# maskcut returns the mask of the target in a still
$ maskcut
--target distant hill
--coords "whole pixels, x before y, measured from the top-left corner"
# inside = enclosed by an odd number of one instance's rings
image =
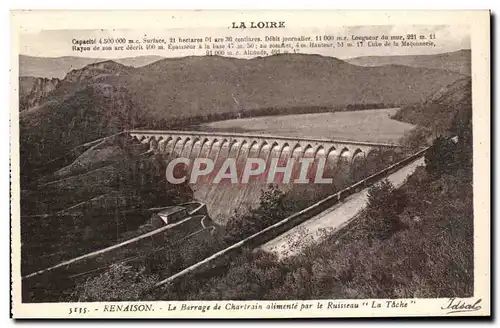
[[[347,59],[345,60],[352,64],[366,67],[370,67],[388,65],[401,65],[413,67],[417,67],[437,69],[445,69],[467,75],[471,75],[471,50],[460,50],[458,51],[440,54],[430,55],[391,56],[366,56]]]
[[[38,105],[22,112],[20,116],[21,138],[21,161],[28,166],[44,163],[63,155],[66,151],[86,142],[134,127],[166,128],[162,125],[181,118],[208,117],[215,114],[232,113],[255,109],[304,107],[313,106],[336,107],[357,104],[380,103],[401,105],[422,102],[442,87],[464,77],[463,75],[446,70],[438,70],[391,65],[380,67],[359,67],[335,58],[312,55],[288,54],[247,60],[213,56],[190,57],[160,60],[148,65],[136,68],[109,61],[88,65],[83,68],[70,71],[54,90],[39,101]]]
[[[27,76],[47,78],[51,79],[56,78],[62,79],[70,71],[76,69],[80,69],[88,65],[106,60],[101,58],[90,58],[70,56],[58,57],[37,57],[21,55],[19,57],[19,76]],[[115,59],[116,62],[129,66],[137,67],[146,65],[163,58],[159,56],[140,56],[136,57],[132,57],[119,59]]]
[[[221,57],[189,57],[178,59],[164,59],[121,75],[114,80],[131,92],[132,102],[156,119],[175,117],[185,117],[263,108],[313,106],[345,106],[350,104],[381,103],[397,104],[419,102],[426,98],[439,88],[458,79],[461,75],[443,70],[433,70],[400,66],[366,68],[352,65],[335,58],[316,55],[278,55],[247,60]]]

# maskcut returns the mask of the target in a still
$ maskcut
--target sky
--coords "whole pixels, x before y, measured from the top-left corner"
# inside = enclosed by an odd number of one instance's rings
[[[231,37],[235,38],[248,36],[264,38],[266,36],[282,37],[287,36],[309,36],[314,40],[316,36],[347,37],[352,43],[352,36],[389,36],[415,34],[424,36],[428,39],[431,34],[435,35],[433,47],[368,47],[366,42],[363,47],[307,48],[300,49],[300,53],[318,54],[340,58],[348,58],[361,56],[392,55],[409,55],[432,54],[454,51],[462,49],[470,49],[470,34],[468,25],[392,25],[382,26],[371,26],[323,27],[319,29],[314,27],[274,29],[234,29],[227,27],[196,28],[141,30],[135,29],[52,30],[45,30],[38,32],[21,34],[19,41],[19,54],[41,57],[50,57],[71,56],[101,58],[121,58],[148,55],[155,55],[165,57],[181,57],[191,55],[206,55],[206,49],[184,50],[160,50],[144,49],[140,51],[133,50],[121,51],[97,51],[83,52],[73,51],[74,40],[99,39],[111,38],[115,40],[120,38],[138,40],[146,38],[153,38],[169,40],[169,38],[202,38]],[[255,56],[232,53],[231,57],[250,58]],[[239,43],[245,45],[247,41]]]

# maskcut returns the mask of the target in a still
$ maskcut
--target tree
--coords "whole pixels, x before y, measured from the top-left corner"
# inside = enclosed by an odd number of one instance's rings
[[[450,129],[453,134],[457,136],[457,147],[458,145],[457,158],[458,164],[460,168],[468,169],[472,169],[473,149],[473,143],[472,120],[472,110],[470,107],[470,98],[468,103],[463,106],[463,110],[456,113]]]
[[[269,188],[261,193],[259,207],[248,210],[245,214],[241,215],[235,214],[228,222],[226,226],[226,233],[225,240],[228,242],[236,242],[257,232],[283,219],[291,213],[286,203],[285,198],[286,194],[274,185],[270,185]]]
[[[430,176],[434,178],[438,178],[444,174],[450,174],[457,170],[458,166],[457,159],[458,150],[457,143],[450,137],[440,136],[436,138],[433,144],[426,153],[425,159],[426,169]]]
[[[365,232],[368,236],[376,238],[386,238],[402,228],[403,224],[399,219],[399,215],[403,210],[407,202],[406,193],[402,190],[395,188],[389,180],[385,179],[379,183],[371,187],[368,192],[368,215],[364,227]]]

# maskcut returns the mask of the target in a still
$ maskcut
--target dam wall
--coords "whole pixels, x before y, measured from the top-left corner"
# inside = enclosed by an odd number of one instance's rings
[[[131,138],[149,146],[150,151],[164,156],[166,161],[181,157],[190,159],[190,164],[183,169],[187,177],[192,172],[194,159],[199,158],[211,159],[215,167],[213,174],[201,177],[190,185],[196,199],[206,204],[209,216],[223,226],[235,211],[241,212],[258,205],[261,193],[269,187],[268,172],[273,160],[282,168],[290,159],[293,163],[291,182],[301,175],[300,159],[311,158],[312,162],[307,172],[307,178],[312,181],[316,176],[321,158],[325,162],[322,170],[322,178],[333,179],[328,193],[336,192],[393,162],[396,154],[401,151],[401,145],[363,142],[306,138],[297,138],[266,135],[257,135],[230,133],[219,133],[192,131],[167,131],[133,130],[128,132]],[[223,180],[217,184],[212,183],[215,175],[229,157],[235,161],[239,181],[241,181],[246,161],[250,158],[262,159],[266,164],[266,171],[259,176],[251,177],[248,183],[229,183]],[[286,181],[284,173],[276,173],[272,182],[284,191],[293,187]]]
[[[428,148],[426,148],[418,152],[344,189],[334,194],[329,196],[314,204],[240,241],[189,267],[159,282],[156,286],[157,287],[173,283],[192,275],[200,274],[221,265],[232,256],[240,252],[245,248],[255,248],[273,239],[294,227],[302,223],[335,205],[341,202],[347,197],[371,185],[406,166],[418,159],[424,156]]]

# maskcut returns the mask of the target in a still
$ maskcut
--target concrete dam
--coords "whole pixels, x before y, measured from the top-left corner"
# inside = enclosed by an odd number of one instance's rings
[[[237,173],[240,178],[246,161],[250,158],[260,159],[266,163],[266,173],[248,179],[248,183],[228,183],[223,180],[217,184],[212,183],[214,174],[201,177],[194,183],[189,183],[196,199],[206,204],[210,217],[223,226],[235,211],[244,212],[247,208],[258,205],[262,189],[266,190],[269,184],[267,171],[272,161],[281,168],[291,163],[291,177],[298,177],[301,173],[300,160],[306,158],[311,159],[311,165],[306,168],[308,178],[315,176],[319,163],[323,163],[322,178],[331,179],[331,184],[327,185],[304,184],[302,185],[287,183],[284,172],[276,170],[273,181],[282,191],[297,188],[314,194],[320,188],[330,193],[334,193],[390,164],[396,160],[401,151],[400,145],[338,140],[297,138],[265,135],[190,131],[168,131],[134,130],[128,132],[131,137],[144,144],[149,144],[149,151],[163,155],[167,162],[180,157],[192,160],[184,169],[186,175],[191,171],[194,158],[206,158],[212,161],[216,169],[221,167],[228,158],[233,159],[236,164]]]

